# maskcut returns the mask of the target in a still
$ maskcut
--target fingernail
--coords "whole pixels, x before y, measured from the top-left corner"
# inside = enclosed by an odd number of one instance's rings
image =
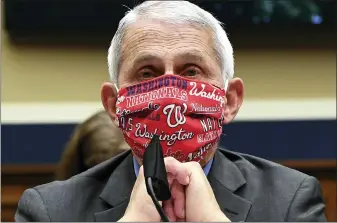
[[[187,176],[185,180],[186,183],[188,184],[190,180],[188,176]]]

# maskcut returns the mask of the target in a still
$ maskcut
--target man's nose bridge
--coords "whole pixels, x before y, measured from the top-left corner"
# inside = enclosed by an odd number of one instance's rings
[[[174,74],[174,62],[173,58],[168,58],[166,59],[165,60],[165,65],[164,63],[165,69],[165,74]]]

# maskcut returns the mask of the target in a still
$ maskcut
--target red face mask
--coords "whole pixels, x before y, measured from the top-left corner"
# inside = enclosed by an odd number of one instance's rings
[[[224,110],[225,90],[203,82],[188,79],[175,75],[165,75],[145,82],[125,88],[119,90],[116,109],[116,122],[122,130],[125,140],[130,146],[133,152],[138,158],[143,159],[143,155],[154,134],[158,135],[163,149],[164,157],[171,156],[182,162],[202,160],[209,151],[215,149],[222,133],[222,127],[224,120]]]

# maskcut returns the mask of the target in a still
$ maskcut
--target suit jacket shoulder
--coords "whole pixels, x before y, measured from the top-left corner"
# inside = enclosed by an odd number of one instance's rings
[[[308,175],[273,162],[247,154],[243,154],[220,149],[220,153],[232,163],[235,165],[246,182],[243,186],[233,193],[249,201],[252,205],[246,220],[249,221],[326,221],[324,214],[325,205],[322,197],[320,184],[315,178]]]
[[[118,169],[127,169],[132,159],[129,151],[119,155],[92,168],[85,172],[64,181],[56,181],[42,185],[26,190],[23,194],[19,202],[17,211],[15,215],[15,220],[18,221],[72,221],[76,222],[81,221],[95,221],[95,213],[99,213],[108,209],[111,206],[100,197],[112,175],[118,178]],[[116,194],[120,193],[117,190],[113,191],[109,191],[110,195]]]

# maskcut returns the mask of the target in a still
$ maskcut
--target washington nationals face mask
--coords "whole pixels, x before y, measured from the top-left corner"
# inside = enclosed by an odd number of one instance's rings
[[[215,149],[220,137],[224,120],[224,106],[225,90],[203,82],[188,79],[175,75],[164,75],[146,82],[120,89],[118,95],[116,110],[116,124],[118,124],[122,131],[126,141],[130,146],[134,154],[141,159],[143,159],[143,155],[154,134],[158,135],[163,149],[164,157],[171,156],[182,162],[191,161],[195,161],[199,162],[210,150]]]

